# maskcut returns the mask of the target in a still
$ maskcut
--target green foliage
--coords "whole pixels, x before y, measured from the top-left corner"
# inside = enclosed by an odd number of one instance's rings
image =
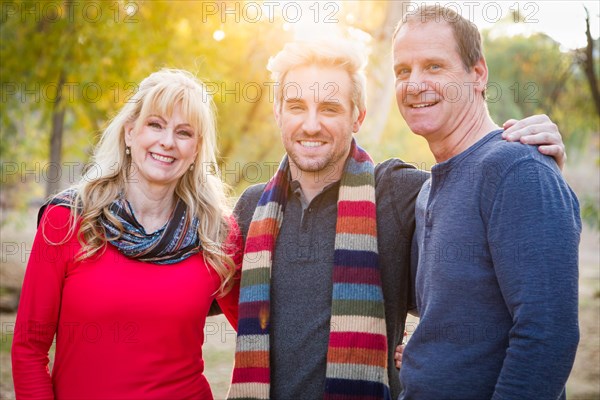
[[[63,162],[77,162],[76,172],[84,166],[104,126],[134,91],[138,83],[150,73],[165,66],[189,70],[208,83],[218,110],[219,145],[224,179],[239,191],[250,184],[265,181],[284,153],[272,113],[272,88],[266,65],[269,58],[294,36],[293,30],[285,30],[280,6],[274,17],[254,21],[220,13],[209,14],[206,1],[75,2],[51,1],[3,1],[0,28],[0,44],[2,99],[0,103],[0,153],[3,190],[1,201],[12,205],[43,196],[44,169],[49,156],[48,143],[59,83],[63,78],[65,84],[60,91],[66,111],[63,145]],[[593,132],[598,132],[598,119],[594,117],[585,76],[573,61],[575,55],[561,51],[558,44],[543,34],[510,37],[495,35],[484,31],[485,49],[493,87],[489,87],[490,111],[497,122],[546,112],[558,125],[569,146],[586,143]],[[390,111],[383,133],[375,134],[364,129],[359,133],[377,161],[398,156],[428,170],[434,163],[425,141],[410,132],[390,98]],[[382,25],[394,2],[345,2],[335,17],[340,31],[352,25],[372,35],[371,47],[380,53],[371,55],[372,60],[382,59],[390,48],[380,45]],[[207,2],[215,6],[233,8],[238,2]],[[76,176],[63,175],[63,186],[74,183]],[[225,32],[221,41],[212,37],[216,31]],[[370,80],[377,82],[382,79],[367,70]],[[374,118],[377,111],[369,109],[366,118]],[[321,17],[328,14],[321,3]],[[369,134],[379,139],[369,142]],[[17,10],[13,15],[5,10]]]
[[[93,2],[93,6],[78,2],[52,2],[53,6],[37,1],[3,2],[3,10],[17,11],[3,14],[0,26],[3,100],[0,104],[2,140],[0,144],[0,156],[2,160],[2,183],[5,188],[22,190],[26,186],[39,186],[44,178],[43,170],[48,160],[48,143],[52,117],[62,78],[66,84],[60,91],[66,111],[63,151],[63,162],[78,162],[79,170],[83,166],[107,121],[134,92],[139,82],[150,73],[164,67],[188,69],[210,85],[217,108],[222,154],[225,160],[236,152],[241,137],[251,137],[248,156],[265,157],[264,147],[272,150],[277,128],[273,125],[268,89],[263,83],[269,81],[265,66],[269,55],[274,53],[288,37],[281,34],[282,21],[252,23],[247,21],[238,23],[231,17],[223,23],[221,14],[209,15],[203,2],[152,1],[144,2]],[[216,29],[222,29],[227,35],[220,43],[211,37]],[[74,179],[67,179],[63,186],[74,183]],[[14,164],[18,164],[19,173],[14,173]],[[38,171],[28,175],[22,171]]]
[[[0,353],[10,353],[11,351],[12,344],[13,338],[13,334],[7,333],[3,333],[1,337],[0,338]]]
[[[548,114],[559,127],[564,140],[569,146],[579,147],[586,143],[591,135],[599,131],[598,120],[585,75],[576,61],[576,53],[563,51],[558,43],[543,33],[537,33],[530,36],[519,35],[515,36],[493,36],[493,29],[483,32],[484,46],[489,72],[488,104],[491,115],[500,124],[510,118],[518,119],[535,114]]]
[[[243,6],[243,2],[170,1],[52,2],[53,6],[37,1],[14,1],[3,4],[4,9],[17,11],[3,14],[0,27],[3,88],[10,87],[2,102],[0,158],[9,163],[24,163],[24,169],[33,170],[39,165],[37,177],[23,179],[23,174],[6,174],[3,168],[2,185],[20,192],[26,187],[40,186],[40,173],[49,156],[48,142],[59,81],[63,78],[66,84],[61,91],[66,109],[63,162],[76,162],[83,166],[109,117],[114,114],[134,91],[137,84],[150,73],[163,67],[187,69],[208,83],[218,110],[219,139],[225,180],[238,189],[269,178],[273,163],[278,163],[283,152],[272,113],[273,88],[266,66],[269,57],[281,49],[285,42],[293,39],[293,30],[284,29],[285,20],[281,3],[271,17],[266,12],[262,19],[256,21],[251,14],[235,15],[212,12],[211,7],[234,9]],[[374,4],[355,2],[347,4],[347,9],[356,14],[356,24],[366,29],[374,29],[385,16],[386,3]],[[342,10],[334,16],[341,26],[345,26]],[[368,10],[376,11],[377,18],[364,18]],[[213,34],[218,30],[225,33],[221,40],[214,39]],[[325,5],[321,5],[321,20],[327,15]],[[63,186],[74,183],[73,179],[67,179]],[[305,9],[311,16],[315,11]],[[256,173],[257,161],[260,172]]]
[[[581,219],[585,222],[591,227],[597,230],[600,229],[600,210],[598,204],[596,200],[588,196],[584,197],[586,198],[581,199]]]

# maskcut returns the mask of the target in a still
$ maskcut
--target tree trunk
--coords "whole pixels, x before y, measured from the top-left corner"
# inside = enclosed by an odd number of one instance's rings
[[[244,118],[244,121],[242,125],[238,134],[242,137],[250,132],[251,126],[255,121],[258,112],[262,103],[263,96],[261,92],[260,97],[253,102]],[[220,159],[225,159],[229,157],[233,151],[238,140],[233,140],[229,139],[221,148],[220,153]]]
[[[388,1],[385,21],[377,31],[373,33],[372,51],[369,61],[369,73],[367,87],[367,117],[361,130],[366,134],[360,136],[360,143],[375,145],[380,143],[382,133],[385,128],[395,91],[392,56],[392,45],[391,40],[395,26],[399,22],[403,15],[405,1]]]
[[[46,196],[48,197],[57,193],[60,188],[60,180],[62,176],[62,144],[64,128],[64,121],[66,109],[63,103],[62,91],[65,81],[64,71],[62,71],[58,82],[56,100],[53,107],[52,114],[52,128],[50,140],[50,150],[49,165],[44,170],[48,172],[43,176],[47,179],[46,186]]]
[[[563,93],[566,83],[568,79],[572,74],[573,63],[571,62],[569,65],[556,81],[556,83],[553,88],[552,93],[548,100],[549,101],[549,105],[548,109],[552,110],[556,104],[558,104],[559,97]]]
[[[590,87],[596,108],[596,112],[600,117],[600,92],[598,87],[598,83],[596,78],[594,64],[594,56],[593,52],[594,48],[594,41],[591,35],[590,29],[589,12],[584,6],[586,13],[586,28],[587,46],[585,50],[585,54],[584,63],[583,67]]]

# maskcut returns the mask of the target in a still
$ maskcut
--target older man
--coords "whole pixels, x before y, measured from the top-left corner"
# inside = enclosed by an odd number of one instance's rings
[[[421,319],[404,352],[401,373],[404,399],[553,399],[565,397],[564,388],[574,360],[578,339],[577,302],[578,272],[578,246],[581,227],[578,202],[552,159],[541,154],[535,148],[502,141],[502,132],[490,117],[485,102],[484,90],[488,79],[488,71],[482,51],[480,34],[475,26],[451,10],[435,6],[423,6],[400,23],[394,38],[394,66],[398,107],[413,132],[425,138],[437,162],[417,199],[415,241],[417,245],[416,300]]]

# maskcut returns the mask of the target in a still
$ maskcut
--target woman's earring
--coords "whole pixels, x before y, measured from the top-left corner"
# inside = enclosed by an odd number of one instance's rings
[[[194,164],[192,163],[189,168],[189,171],[193,171],[194,167]]]
[[[131,147],[127,146],[125,152],[126,155],[130,155],[131,153],[130,148]]]

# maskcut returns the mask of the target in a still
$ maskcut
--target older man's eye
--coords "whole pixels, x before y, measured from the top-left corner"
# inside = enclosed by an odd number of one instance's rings
[[[397,79],[401,79],[405,77],[409,74],[410,74],[410,70],[407,68],[400,68],[396,70],[396,77]]]

